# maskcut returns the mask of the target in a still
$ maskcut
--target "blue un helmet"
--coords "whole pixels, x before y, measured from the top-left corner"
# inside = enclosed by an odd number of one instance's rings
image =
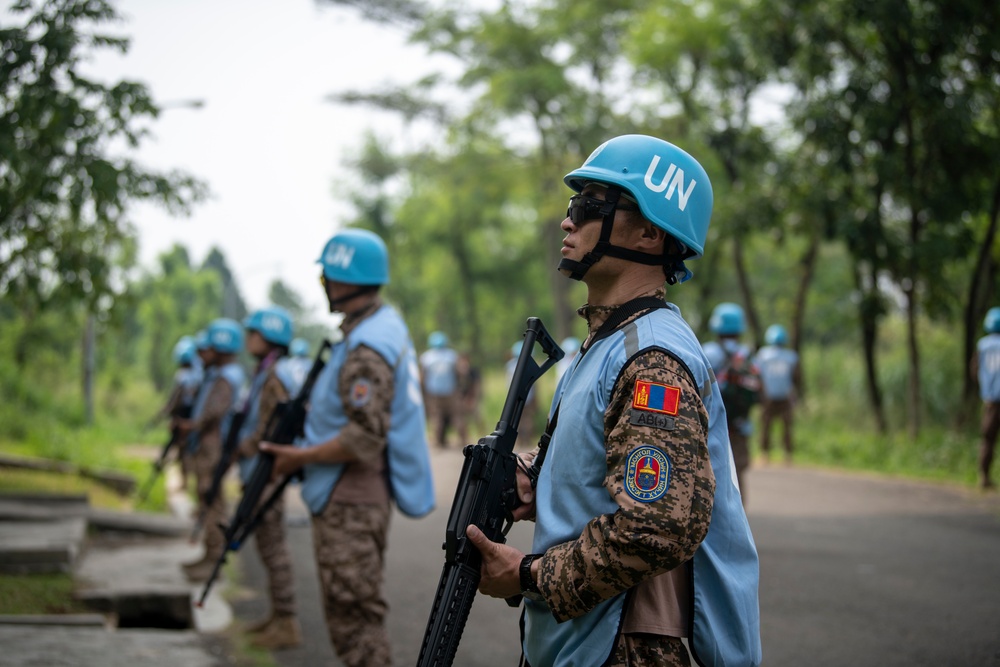
[[[328,280],[359,286],[375,286],[389,284],[388,253],[384,242],[378,235],[367,230],[350,228],[339,231],[327,242],[321,255],[317,262],[323,266],[323,276]]]
[[[778,324],[774,324],[769,326],[765,333],[765,343],[768,345],[775,345],[782,346],[787,344],[788,336],[784,327]]]
[[[717,335],[724,336],[737,336],[743,333],[745,329],[745,322],[743,308],[737,304],[725,302],[719,304],[714,308],[709,321],[709,327],[711,331]]]
[[[984,329],[986,333],[1000,333],[1000,307],[995,307],[988,310],[984,319]]]
[[[293,327],[291,315],[285,309],[275,306],[270,306],[255,311],[245,319],[243,325],[246,330],[258,332],[265,341],[274,345],[289,346],[293,336]]]
[[[289,344],[289,354],[295,357],[305,357],[309,356],[310,348],[309,342],[303,338],[296,338]]]
[[[193,337],[186,335],[180,338],[175,345],[172,352],[174,363],[178,365],[189,365],[193,363],[196,357],[197,348]]]
[[[574,209],[581,210],[581,216],[592,207],[604,220],[600,241],[583,261],[563,260],[571,266],[560,267],[573,271],[571,278],[580,279],[589,267],[604,254],[646,264],[664,264],[668,279],[671,283],[685,280],[691,276],[681,260],[698,258],[703,255],[713,204],[713,191],[707,173],[691,155],[666,141],[645,135],[623,135],[605,142],[590,155],[581,167],[565,175],[564,182],[579,194],[591,181],[610,187],[604,197],[610,206],[598,201],[571,201],[568,217],[577,222],[573,215]],[[634,200],[644,217],[675,239],[681,246],[679,257],[665,258],[630,251],[610,245],[611,226],[616,208],[627,210],[634,206],[628,199]],[[627,198],[623,203],[619,198],[622,194]]]
[[[448,337],[444,332],[438,331],[433,331],[428,337],[428,347],[437,349],[446,347],[448,344]]]
[[[235,320],[227,318],[220,318],[215,320],[208,326],[207,331],[209,346],[217,352],[224,354],[236,354],[243,348],[243,329]]]

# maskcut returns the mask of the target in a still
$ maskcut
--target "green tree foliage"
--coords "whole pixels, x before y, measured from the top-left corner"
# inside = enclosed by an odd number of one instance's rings
[[[564,191],[558,179],[604,138],[629,132],[658,134],[696,154],[711,174],[717,201],[704,259],[694,264],[697,280],[671,293],[697,327],[718,300],[743,301],[756,332],[775,320],[792,325],[794,343],[859,341],[875,423],[888,429],[887,407],[899,410],[896,356],[889,374],[878,366],[888,337],[881,323],[903,316],[908,367],[907,411],[912,429],[919,425],[913,415],[929,413],[921,385],[920,333],[930,320],[953,321],[961,306],[953,297],[955,284],[971,285],[966,319],[978,327],[996,281],[997,155],[998,33],[992,28],[998,8],[967,1],[868,3],[846,0],[816,5],[780,1],[721,0],[699,3],[641,0],[589,1],[547,0],[540,3],[504,1],[496,11],[422,6],[424,20],[411,29],[411,40],[456,58],[463,71],[452,81],[441,75],[423,80],[464,91],[469,103],[448,127],[448,142],[391,160],[393,187],[381,189],[375,217],[362,213],[357,221],[381,232],[405,232],[403,244],[434,238],[434,247],[411,253],[404,286],[396,288],[421,327],[445,314],[477,329],[493,292],[539,290],[545,283],[521,283],[557,244]],[[504,252],[518,253],[518,271],[496,286],[480,267],[462,268],[475,241],[451,239],[461,228],[449,204],[473,201],[484,211],[535,211],[512,221],[486,261],[504,267]],[[560,323],[572,300],[558,290],[569,283],[540,266],[540,274],[554,280],[536,302]],[[491,165],[492,154],[517,166],[505,181]],[[763,102],[790,100],[767,118],[758,113]],[[884,402],[882,382],[891,383],[891,401]],[[504,183],[495,201],[490,185]]]
[[[126,289],[125,271],[134,263],[134,232],[127,220],[131,202],[142,200],[157,202],[181,214],[204,195],[204,185],[186,174],[150,172],[126,157],[115,157],[110,151],[115,145],[138,146],[148,132],[144,119],[155,119],[159,112],[146,87],[128,80],[109,85],[81,76],[77,66],[93,49],[110,48],[124,52],[129,42],[94,31],[96,26],[119,19],[112,5],[101,0],[49,0],[40,4],[20,0],[9,11],[25,17],[24,24],[0,28],[0,210],[0,291],[30,313],[53,303],[85,302],[92,312],[107,312]]]

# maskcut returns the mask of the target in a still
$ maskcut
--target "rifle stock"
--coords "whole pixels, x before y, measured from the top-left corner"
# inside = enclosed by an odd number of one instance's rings
[[[281,480],[262,504],[261,499],[271,480],[274,467],[274,455],[261,452],[253,471],[243,490],[243,494],[230,522],[224,526],[224,549],[204,587],[197,606],[202,606],[229,553],[238,551],[292,479],[301,473],[294,473]],[[291,444],[302,431],[306,415],[309,396],[316,381],[326,362],[324,355],[331,347],[331,343],[325,339],[296,398],[277,405],[269,420],[265,440],[277,444]]]
[[[482,556],[466,537],[467,526],[475,523],[491,541],[503,543],[512,522],[511,513],[519,503],[516,488],[517,459],[513,453],[522,412],[530,390],[535,381],[564,354],[538,318],[528,318],[523,347],[518,358],[500,419],[494,432],[464,449],[465,459],[446,527],[444,548],[445,560],[418,659],[418,667],[451,667],[479,585]],[[531,357],[535,341],[539,343],[547,358],[540,367]]]

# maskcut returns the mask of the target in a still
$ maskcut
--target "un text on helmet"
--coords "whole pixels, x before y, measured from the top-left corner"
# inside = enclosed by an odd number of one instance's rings
[[[334,244],[328,249],[324,259],[325,263],[331,266],[336,266],[342,269],[348,269],[351,265],[355,251],[354,247],[341,244]]]
[[[684,187],[684,171],[671,163],[659,185],[653,182],[653,176],[660,160],[660,155],[654,155],[644,177],[644,185],[653,192],[658,193],[666,190],[665,199],[671,200],[675,191],[678,195],[678,209],[683,212],[696,185],[696,181],[691,179],[687,188]]]

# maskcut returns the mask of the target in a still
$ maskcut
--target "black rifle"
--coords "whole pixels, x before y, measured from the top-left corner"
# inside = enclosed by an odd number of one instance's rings
[[[481,574],[481,555],[466,537],[466,528],[473,523],[492,541],[503,543],[513,522],[512,511],[520,504],[516,487],[517,458],[513,453],[522,411],[533,383],[550,367],[563,357],[564,353],[537,318],[528,318],[527,328],[500,419],[494,432],[464,449],[465,459],[447,524],[444,546],[445,562],[428,621],[418,661],[418,667],[451,667],[478,588]],[[537,340],[548,357],[540,367],[530,355]]]
[[[289,482],[301,474],[297,472],[282,479],[267,498],[261,503],[262,496],[270,482],[274,466],[274,455],[260,451],[256,466],[244,488],[242,497],[229,524],[223,526],[225,547],[204,587],[197,606],[202,606],[229,553],[238,551],[266,513],[281,495]],[[290,401],[279,403],[270,417],[266,431],[265,441],[277,444],[290,444],[302,433],[307,411],[309,396],[316,381],[326,362],[323,354],[331,348],[331,342],[324,340],[309,372],[296,397]]]
[[[170,453],[175,446],[182,450],[180,430],[174,426],[170,431],[170,438],[162,448],[159,457],[153,462],[151,471],[138,494],[136,504],[140,505],[146,500],[158,477],[165,467]],[[172,416],[181,419],[189,419],[192,411],[192,406],[182,406],[177,408],[172,412]]]
[[[246,411],[242,410],[234,413],[230,421],[226,440],[223,444],[222,451],[214,469],[211,484],[202,498],[202,508],[197,518],[190,537],[190,541],[194,542],[203,528],[205,519],[209,511],[221,492],[225,476],[234,461],[239,442],[239,433],[246,418]]]

